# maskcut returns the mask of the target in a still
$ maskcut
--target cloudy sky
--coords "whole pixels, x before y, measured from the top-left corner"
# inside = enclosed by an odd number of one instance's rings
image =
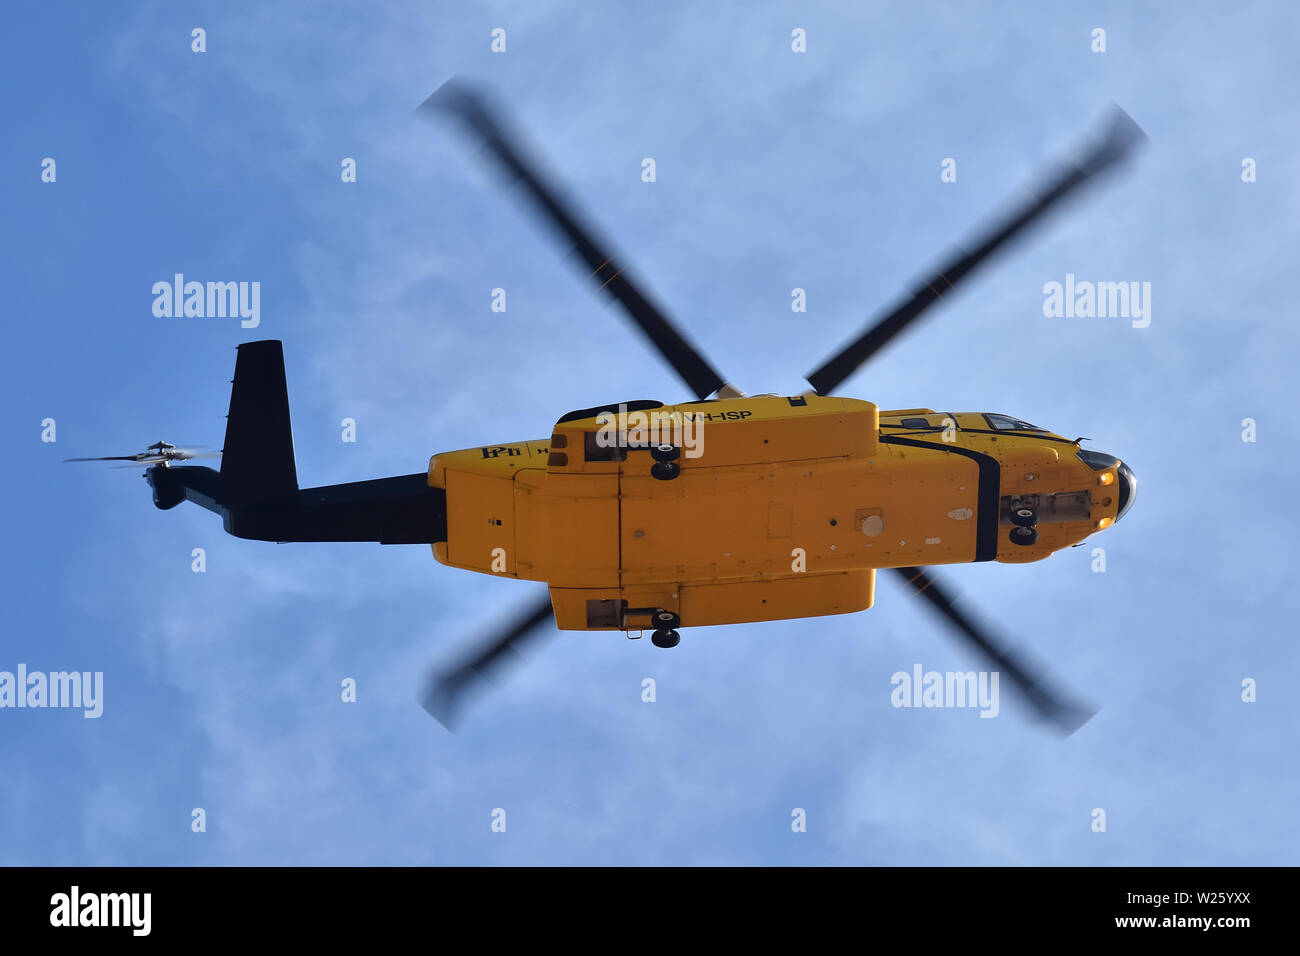
[[[1300,74],[1293,48],[1300,16],[1277,4],[1178,4],[1143,13],[1126,4],[517,3],[26,5],[9,13],[3,38],[2,260],[6,301],[3,669],[103,671],[104,713],[0,709],[0,862],[32,864],[345,863],[1296,864],[1298,661],[1294,648],[1297,333],[1291,282],[1300,241]],[[800,392],[806,374],[963,237],[1090,134],[1118,101],[1152,138],[1137,162],[996,263],[842,388],[882,406],[1008,412],[1126,458],[1142,480],[1135,510],[1104,536],[1105,573],[1083,547],[1032,565],[968,565],[945,570],[964,602],[1101,713],[1070,739],[1053,737],[1006,691],[999,716],[891,707],[892,673],[980,665],[887,575],[872,610],[848,617],[687,630],[673,652],[607,633],[553,632],[475,703],[459,733],[449,735],[414,703],[419,674],[538,596],[537,586],[444,568],[421,546],[263,544],[225,537],[216,516],[189,506],[158,513],[134,471],[61,463],[66,456],[127,453],[157,439],[220,446],[237,342],[284,339],[300,481],[306,486],[421,471],[436,451],[545,436],[564,411],[629,398],[683,399],[687,393],[456,126],[421,123],[411,110],[453,74],[490,87],[566,185],[729,378],[751,392]],[[151,286],[180,272],[193,279],[261,282],[261,325],[153,316]],[[1152,283],[1151,324],[1043,316],[1043,285],[1078,278]],[[790,311],[792,288],[807,289],[807,313]],[[494,287],[508,290],[507,312],[489,310]],[[357,420],[357,442],[340,441],[342,418]],[[351,677],[359,700],[342,703],[339,682]],[[202,547],[208,570],[191,573],[191,550]],[[656,160],[657,182],[641,181],[643,158]],[[340,162],[351,157],[358,182],[341,182]]]

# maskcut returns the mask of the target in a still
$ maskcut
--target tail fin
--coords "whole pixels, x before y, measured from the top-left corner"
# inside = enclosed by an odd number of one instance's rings
[[[282,345],[277,339],[241,344],[238,351],[220,473],[222,504],[236,506],[277,501],[295,496],[298,490]]]

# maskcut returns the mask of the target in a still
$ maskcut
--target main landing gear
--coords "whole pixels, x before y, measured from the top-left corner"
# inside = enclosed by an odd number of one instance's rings
[[[654,646],[665,649],[674,647],[678,645],[680,641],[680,636],[678,631],[670,629],[668,630],[655,630],[652,635],[651,639]]]
[[[671,648],[677,646],[680,641],[680,636],[676,628],[680,626],[680,619],[677,614],[662,608],[627,608],[624,613],[624,627],[630,627],[627,618],[633,615],[645,614],[649,616],[654,629],[651,639],[654,646],[661,648]]]
[[[661,648],[671,648],[677,646],[680,641],[680,635],[676,629],[680,624],[680,617],[676,614],[659,608],[652,616],[652,620],[656,628],[651,639],[654,646]]]
[[[654,463],[651,468],[651,475],[655,478],[661,480],[672,480],[679,476],[681,469],[677,461],[680,454],[680,449],[672,444],[659,444],[650,446],[650,450]]]

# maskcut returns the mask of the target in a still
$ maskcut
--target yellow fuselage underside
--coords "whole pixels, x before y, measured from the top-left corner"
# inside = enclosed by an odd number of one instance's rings
[[[1076,458],[1077,445],[1051,433],[997,434],[979,413],[944,415],[925,409],[881,413],[870,403],[845,397],[743,398],[665,406],[640,413],[561,421],[551,438],[439,453],[430,461],[429,484],[447,491],[447,540],[433,546],[438,561],[458,568],[548,583],[561,629],[622,629],[611,608],[659,607],[676,612],[685,626],[794,618],[860,610],[871,606],[875,569],[992,560],[1017,563],[1041,559],[1109,524],[1117,513],[1113,481]],[[1028,548],[1010,543],[1009,506],[1027,495],[1058,503],[1058,516],[1038,525],[1038,542]],[[651,476],[654,459],[646,447],[617,448],[620,433],[634,446],[660,440],[680,445],[680,474],[668,481]],[[645,419],[658,431],[639,429]]]

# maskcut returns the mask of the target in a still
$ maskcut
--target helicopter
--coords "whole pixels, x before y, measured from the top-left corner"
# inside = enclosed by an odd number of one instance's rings
[[[527,160],[497,107],[481,91],[453,78],[417,107],[417,115],[450,114],[471,129],[588,268],[591,280],[624,311],[695,396],[672,405],[646,399],[622,401],[563,414],[546,437],[439,453],[418,473],[321,487],[298,487],[282,343],[271,339],[239,344],[220,469],[174,464],[188,455],[162,441],[131,460],[144,465],[156,507],[168,510],[187,500],[220,515],[225,531],[240,538],[280,542],[360,541],[431,546],[435,559],[449,567],[547,584],[548,594],[454,665],[430,673],[419,698],[426,711],[450,728],[471,685],[552,619],[560,630],[621,631],[636,639],[648,628],[658,648],[677,646],[681,628],[846,614],[872,607],[877,570],[894,573],[1021,691],[1035,713],[1069,735],[1095,712],[1057,693],[962,609],[931,567],[944,564],[1037,561],[1117,524],[1133,506],[1138,481],[1131,465],[1116,456],[1082,448],[1081,442],[1004,413],[879,408],[869,401],[834,394],[845,380],[923,316],[960,282],[1082,187],[1124,161],[1147,137],[1126,112],[1115,106],[1103,134],[1080,159],[1058,168],[1036,192],[922,279],[904,299],[873,319],[860,335],[807,376],[811,388],[801,395],[747,395],[718,372],[534,162]]]

